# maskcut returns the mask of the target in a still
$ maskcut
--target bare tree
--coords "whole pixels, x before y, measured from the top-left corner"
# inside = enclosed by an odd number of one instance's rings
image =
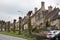
[[[22,24],[21,26],[22,17],[19,17],[19,34],[21,34],[21,32]]]
[[[8,23],[8,32],[10,32],[10,20]]]
[[[28,17],[28,31],[31,36],[32,29],[31,22],[31,15],[32,11],[29,11],[27,15]]]
[[[15,25],[16,23],[16,19],[14,19],[13,27],[14,26],[13,28],[13,32],[17,32],[15,31],[16,27]]]
[[[2,32],[3,24],[3,20],[1,23],[1,30]]]

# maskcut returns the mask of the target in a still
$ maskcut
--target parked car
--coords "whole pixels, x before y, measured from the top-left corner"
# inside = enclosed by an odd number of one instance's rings
[[[55,39],[59,40],[60,34],[60,30],[51,30],[53,31],[49,31],[47,34],[47,38],[55,40],[57,40]]]

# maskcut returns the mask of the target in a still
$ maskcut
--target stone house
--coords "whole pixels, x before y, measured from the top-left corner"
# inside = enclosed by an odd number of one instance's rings
[[[60,9],[55,7],[54,9],[52,6],[48,6],[48,10],[45,9],[45,2],[41,2],[41,8],[40,9],[36,8],[33,10],[35,11],[31,17],[31,24],[33,28],[36,27],[40,28],[44,28],[46,25],[45,26],[46,21],[49,21],[50,25],[52,26],[56,25],[57,28],[60,28],[59,25],[60,27],[60,18],[59,20],[60,16],[58,14],[60,11]],[[28,27],[27,23],[28,21],[27,22],[28,17],[29,16],[27,16],[23,18],[23,21],[24,29],[28,29]]]

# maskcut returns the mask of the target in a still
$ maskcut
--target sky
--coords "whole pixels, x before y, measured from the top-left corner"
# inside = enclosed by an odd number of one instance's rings
[[[60,3],[59,5],[60,1],[60,0],[0,0],[0,20],[11,21],[12,23],[15,18],[18,22],[18,18],[19,16],[23,17],[27,15],[25,14],[27,14],[29,10],[33,10],[34,12],[34,8],[37,7],[38,9],[41,8],[41,1],[44,1],[45,3],[45,7],[47,10],[49,5],[50,7],[50,4],[53,8],[56,7],[60,7]]]

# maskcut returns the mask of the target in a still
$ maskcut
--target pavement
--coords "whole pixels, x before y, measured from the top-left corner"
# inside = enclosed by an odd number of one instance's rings
[[[10,36],[2,34],[0,34],[0,40],[28,40],[26,39],[21,38]]]

